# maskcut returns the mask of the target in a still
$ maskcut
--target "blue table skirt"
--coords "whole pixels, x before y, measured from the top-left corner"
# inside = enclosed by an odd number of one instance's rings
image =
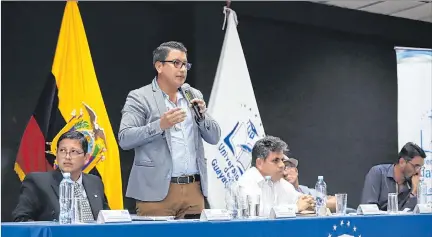
[[[89,224],[59,225],[58,223],[50,222],[6,223],[2,223],[1,236],[8,237],[82,237],[86,236],[93,237],[167,237],[171,236],[178,237],[240,237],[245,236],[252,237],[334,237],[342,235],[360,237],[432,237],[432,214],[415,215],[414,214],[401,215],[360,216],[328,217],[299,217],[290,219],[268,220],[243,220],[221,221],[194,221],[190,220],[168,221],[140,221],[129,223],[103,224]]]

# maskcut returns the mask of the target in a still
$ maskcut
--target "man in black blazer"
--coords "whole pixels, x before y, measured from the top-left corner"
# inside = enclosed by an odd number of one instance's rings
[[[94,175],[82,173],[82,169],[89,159],[90,154],[87,153],[88,142],[82,133],[75,131],[70,131],[63,134],[59,139],[57,145],[57,153],[56,158],[59,168],[58,170],[47,172],[36,172],[28,174],[22,182],[18,204],[12,214],[13,220],[17,222],[24,221],[47,221],[58,220],[59,214],[59,185],[63,178],[62,172],[67,172],[71,174],[71,179],[79,184],[81,195],[88,200],[94,220],[96,219],[100,210],[105,210],[109,209],[104,192],[104,186],[100,178]]]

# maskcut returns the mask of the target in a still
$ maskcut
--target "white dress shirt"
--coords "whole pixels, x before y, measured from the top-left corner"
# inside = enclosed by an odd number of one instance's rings
[[[263,176],[256,167],[251,167],[238,179],[241,194],[244,198],[247,195],[261,195],[261,189],[263,184],[265,180]],[[274,193],[276,201],[275,205],[292,204],[297,204],[297,200],[301,194],[295,190],[294,186],[284,179],[280,179],[280,180],[274,183]],[[260,198],[260,213],[262,213],[263,204],[262,203],[262,198]],[[297,212],[297,206],[296,209]]]
[[[193,126],[194,121],[192,111],[188,108],[189,103],[178,90],[176,94],[177,98],[177,105],[170,101],[169,97],[166,93],[162,91],[164,97],[164,101],[167,108],[167,111],[174,108],[178,107],[183,109],[187,111],[185,121],[177,124],[170,128],[173,166],[172,177],[177,177],[187,175],[199,174],[195,144],[195,132]],[[156,88],[159,88],[156,78],[152,82]]]
[[[84,198],[87,198],[86,192],[82,182],[82,173],[81,173],[78,179],[75,181],[73,182],[78,182],[76,183],[80,184],[80,188]],[[61,171],[61,172],[63,176],[63,171]]]

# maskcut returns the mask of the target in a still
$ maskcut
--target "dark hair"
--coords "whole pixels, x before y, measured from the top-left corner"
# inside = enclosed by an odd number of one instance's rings
[[[261,158],[266,159],[270,153],[271,152],[286,152],[290,149],[288,149],[288,145],[283,141],[280,138],[271,136],[266,136],[256,142],[252,150],[252,164],[254,167],[256,163],[256,159]]]
[[[58,149],[60,142],[64,139],[66,139],[79,140],[79,141],[84,152],[84,156],[88,151],[88,142],[84,135],[80,132],[76,131],[70,131],[66,132],[59,137],[57,144],[57,149]]]
[[[171,50],[179,50],[179,51],[187,53],[187,49],[186,48],[182,43],[174,41],[168,41],[170,42],[165,42],[163,43],[153,51],[153,65],[158,61],[165,61],[168,55]]]
[[[423,149],[421,148],[416,144],[411,142],[409,142],[405,144],[399,153],[399,159],[402,158],[408,161],[412,160],[414,157],[419,156],[423,158],[426,158],[426,155]]]

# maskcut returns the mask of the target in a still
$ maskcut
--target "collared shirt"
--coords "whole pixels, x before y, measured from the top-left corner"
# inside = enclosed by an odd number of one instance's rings
[[[260,173],[256,167],[251,167],[240,177],[238,181],[243,198],[247,195],[261,195],[261,190],[265,180],[261,173]],[[296,204],[298,199],[301,194],[295,190],[294,186],[287,181],[282,179],[274,183],[274,192],[276,199],[276,205],[289,204]],[[262,198],[260,198],[260,214],[262,211],[263,206],[262,203]]]
[[[315,197],[317,196],[317,194],[316,190],[303,185],[299,185],[299,186],[296,190],[297,192]]]
[[[413,210],[417,202],[417,198],[410,195],[411,191],[411,186],[409,182],[405,181],[402,185],[398,185],[394,177],[394,164],[380,164],[372,167],[366,176],[361,200],[361,204],[377,204],[380,210],[387,210],[388,194],[391,193],[398,193],[399,210],[404,210],[405,208],[409,208]]]
[[[76,182],[80,184],[81,191],[83,195],[84,198],[87,198],[86,192],[84,187],[82,183],[82,172],[79,177],[75,182]],[[63,171],[60,172],[63,174]]]
[[[162,91],[164,98],[165,104],[168,110],[179,107],[187,111],[186,113],[187,117],[186,117],[185,121],[181,122],[170,128],[171,138],[172,157],[173,163],[173,168],[172,177],[178,177],[180,176],[198,174],[199,172],[197,162],[195,143],[195,137],[193,127],[194,118],[188,106],[188,102],[178,90],[177,95],[177,105],[169,100],[169,96],[164,92]],[[154,87],[160,89],[156,77],[153,82]]]

